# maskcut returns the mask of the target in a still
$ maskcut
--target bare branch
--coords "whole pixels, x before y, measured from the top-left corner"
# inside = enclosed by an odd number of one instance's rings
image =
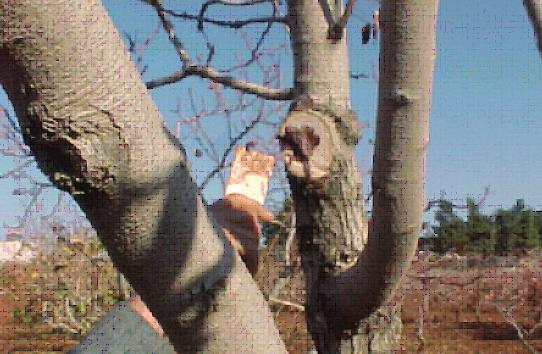
[[[230,6],[249,6],[264,3],[271,2],[275,0],[207,0],[202,7],[202,14],[206,11],[209,6],[217,4],[225,5]]]
[[[273,100],[291,100],[294,96],[294,92],[292,88],[282,89],[276,89],[264,86],[235,78],[221,73],[207,66],[197,65],[192,65],[176,72],[168,76],[158,79],[150,81],[146,83],[148,89],[151,89],[177,82],[189,76],[197,76],[208,79],[214,82],[222,84],[227,87],[239,90],[245,93],[252,94],[264,99]]]
[[[343,14],[342,15],[339,20],[334,26],[330,27],[329,36],[329,37],[334,39],[338,39],[342,38],[344,30],[347,24],[349,18],[352,13],[354,5],[355,5],[355,0],[348,0],[346,7]]]
[[[269,22],[266,28],[260,35],[260,37],[257,42],[255,47],[251,51],[251,57],[245,62],[239,65],[237,65],[229,69],[223,72],[230,72],[241,67],[247,67],[255,61],[259,59],[259,56],[264,54],[258,54],[258,52],[265,39],[269,33],[272,27],[273,22]],[[276,17],[278,10],[278,6],[273,2],[273,17]],[[246,39],[245,42],[249,42]]]
[[[253,5],[259,3],[270,2],[273,6],[273,15],[267,18],[272,20],[268,21],[268,25],[261,35],[257,45],[252,52],[251,58],[244,65],[248,65],[253,62],[257,52],[261,44],[275,22],[281,22],[288,26],[289,24],[286,17],[281,13],[279,8],[280,2],[279,0],[265,0],[267,1],[245,2],[241,2],[237,1],[233,2],[229,1],[208,1],[201,8],[198,21],[198,29],[200,33],[202,33],[206,41],[206,45],[209,51],[207,62],[207,65],[210,65],[210,62],[214,54],[214,47],[210,42],[204,30],[203,26],[205,17],[204,16],[208,6],[213,4],[234,5],[246,6],[247,5]],[[224,71],[226,72],[231,72],[234,68]],[[280,18],[276,17],[278,13],[282,16]],[[234,24],[234,28],[238,28],[236,26],[241,24]],[[286,27],[288,32],[290,27]],[[233,22],[229,21],[230,25]]]
[[[542,55],[542,0],[524,0],[523,2],[526,9],[534,30],[537,40],[538,48],[541,55]]]
[[[435,200],[431,200],[427,203],[425,209],[424,207],[424,212],[426,212],[436,205],[439,205],[447,200],[443,198],[440,198]],[[484,193],[483,194],[477,202],[475,202],[474,206],[481,206],[485,201],[487,197],[490,193],[490,186],[486,186],[484,189]],[[467,209],[469,205],[463,204],[456,204],[450,203],[450,207],[457,209]]]
[[[244,130],[233,139],[231,141],[228,147],[225,151],[219,164],[206,176],[204,180],[201,184],[198,189],[200,193],[214,176],[224,168],[226,167],[226,160],[229,155],[233,149],[241,139],[245,136],[260,122],[264,115],[263,109],[261,109],[257,116],[250,124],[246,126]]]
[[[287,40],[277,46],[265,49],[266,50],[259,51],[259,47],[260,47],[263,40],[268,33],[262,32],[262,34],[256,45],[253,49],[247,48],[251,50],[251,57],[246,62],[242,63],[221,71],[225,73],[234,71],[241,68],[246,67],[258,60],[262,57],[268,55],[273,52],[277,51],[286,47],[289,45],[289,41]]]
[[[152,0],[151,3],[155,9],[161,21],[163,27],[183,63],[183,66],[190,66],[191,62],[190,58],[184,47],[176,35],[173,26],[166,16],[165,9],[161,5],[159,0]]]
[[[272,302],[277,303],[283,305],[292,307],[300,311],[305,311],[305,307],[304,306],[290,301],[284,300],[277,298],[273,297],[269,297],[269,302]]]
[[[354,79],[369,78],[369,75],[366,73],[358,73],[350,72],[350,78]]]
[[[149,45],[151,41],[155,39],[159,32],[161,26],[160,22],[154,29],[139,45],[137,38],[137,32],[133,39],[129,32],[124,31],[124,35],[128,41],[129,46],[128,49],[129,53],[134,55],[135,62],[138,69],[142,76],[148,69],[148,65],[142,66],[144,54]]]
[[[205,17],[198,15],[192,15],[185,12],[180,13],[172,10],[168,10],[164,9],[163,11],[168,14],[174,17],[180,18],[186,20],[193,20],[198,21],[198,30],[203,31],[202,23],[208,23],[213,24],[219,26],[226,27],[234,29],[238,29],[248,25],[262,23],[272,24],[273,23],[280,23],[288,25],[288,21],[286,17],[282,16],[283,17],[271,16],[267,17],[253,18],[242,20],[218,20]]]
[[[195,119],[194,124],[196,125],[197,129],[202,136],[205,141],[205,143],[202,141],[200,135],[195,135],[196,140],[199,144],[205,151],[214,161],[214,162],[218,163],[219,160],[218,153],[215,146],[204,129],[203,128],[199,119]],[[198,114],[191,89],[188,89],[189,96],[192,109],[194,114],[196,115]],[[206,112],[205,108],[203,112]]]
[[[517,335],[521,342],[523,344],[530,354],[538,354],[539,352],[530,344],[525,336],[525,331],[511,315],[494,301],[493,304],[497,310],[505,320],[508,323],[516,330]]]
[[[157,13],[162,23],[162,25],[181,60],[183,64],[183,68],[176,72],[163,78],[150,81],[146,83],[148,89],[150,89],[177,82],[189,76],[199,76],[231,88],[237,89],[243,92],[253,94],[264,99],[277,100],[289,100],[293,98],[293,89],[275,89],[238,79],[225,75],[206,65],[193,65],[191,60],[182,43],[176,35],[173,26],[166,16],[166,12],[170,10],[165,10],[161,5],[159,0],[152,0],[151,2]]]
[[[10,177],[14,177],[20,175],[21,172],[29,166],[30,166],[33,161],[34,160],[28,159],[26,161],[20,164],[16,167],[4,173],[0,174],[0,179],[2,179]]]
[[[285,262],[287,266],[291,266],[291,246],[295,236],[296,232],[296,214],[292,213],[291,219],[290,226],[291,227],[288,233],[288,235],[285,246]]]
[[[202,6],[199,15],[200,18],[204,18],[205,13],[210,6],[218,4],[228,6],[247,6],[264,3],[270,2],[274,2],[276,0],[207,0]],[[198,29],[202,30],[203,26],[203,22],[199,20],[198,25]]]

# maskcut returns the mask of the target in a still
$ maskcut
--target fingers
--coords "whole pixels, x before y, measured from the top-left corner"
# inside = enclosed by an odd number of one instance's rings
[[[270,222],[274,220],[274,215],[270,212],[262,205],[257,201],[247,197],[247,196],[240,194],[229,194],[222,199],[224,204],[230,208],[244,214],[248,214],[253,217],[254,217],[260,222]]]
[[[210,212],[223,229],[226,237],[235,249],[240,255],[252,275],[256,273],[258,266],[258,252],[260,228],[257,222],[270,222],[274,220],[274,216],[263,206],[256,201],[241,194],[229,194],[209,207]]]
[[[141,299],[139,295],[134,295],[129,299],[128,303],[131,309],[147,322],[150,326],[159,336],[163,336],[164,332],[162,328],[156,319],[152,314],[145,304]]]
[[[265,222],[269,223],[274,221],[275,218],[273,214],[270,212],[263,206],[259,204],[258,205],[256,212],[257,210],[257,218],[259,222]]]
[[[223,230],[226,237],[233,247],[241,257],[241,258],[247,267],[252,276],[257,272],[258,264],[258,244],[259,240],[254,238],[250,239],[238,235],[238,238],[234,237],[228,229],[224,228]]]

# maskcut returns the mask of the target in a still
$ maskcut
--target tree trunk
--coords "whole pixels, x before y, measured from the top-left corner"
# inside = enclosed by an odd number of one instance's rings
[[[57,187],[72,194],[93,225],[117,267],[121,270],[155,315],[178,352],[234,352],[283,353],[285,349],[264,299],[239,258],[219,228],[213,228],[190,175],[188,162],[182,148],[166,128],[119,36],[98,0],[76,1],[33,1],[12,0],[0,2],[0,81],[15,108],[26,143],[30,146],[39,166]]]
[[[383,0],[380,18],[382,31],[381,44],[379,97],[373,176],[373,221],[368,242],[364,245],[363,200],[361,184],[353,153],[359,134],[356,116],[350,109],[346,38],[328,39],[328,27],[322,8],[327,1],[305,0],[290,0],[288,4],[291,29],[291,40],[295,62],[295,90],[297,97],[281,127],[279,137],[296,208],[298,240],[307,281],[307,301],[306,308],[308,327],[320,353],[344,353],[389,352],[397,348],[400,340],[401,324],[397,307],[387,303],[410,264],[422,223],[425,150],[428,142],[428,122],[435,51],[435,25],[437,6],[436,0]]]

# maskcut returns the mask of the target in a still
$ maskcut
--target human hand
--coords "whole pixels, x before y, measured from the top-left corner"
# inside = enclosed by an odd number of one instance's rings
[[[275,217],[265,207],[258,202],[241,194],[228,194],[209,207],[210,212],[223,229],[226,237],[245,263],[250,273],[254,276],[258,268],[258,252],[260,228],[258,222],[272,222]]]
[[[215,202],[209,209],[213,216],[223,229],[226,237],[230,242],[234,248],[240,255],[250,273],[254,276],[258,268],[258,249],[260,229],[258,222],[272,222],[275,217],[256,201],[241,194],[230,194]],[[143,318],[154,330],[158,335],[163,336],[164,332],[161,326],[138,295],[134,295],[129,300],[129,305],[132,310]]]
[[[132,310],[136,313],[149,324],[149,325],[159,336],[163,336],[164,332],[162,328],[156,319],[152,314],[145,304],[141,299],[139,295],[134,295],[128,300],[128,304]]]

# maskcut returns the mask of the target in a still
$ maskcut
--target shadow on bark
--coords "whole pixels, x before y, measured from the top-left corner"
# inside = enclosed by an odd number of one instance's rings
[[[209,339],[205,320],[214,307],[216,297],[226,286],[225,280],[232,271],[234,251],[222,234],[220,238],[223,244],[224,252],[219,260],[207,271],[188,283],[176,284],[181,272],[187,267],[187,259],[191,252],[195,235],[199,198],[196,184],[189,188],[176,188],[175,183],[188,177],[178,175],[190,173],[185,169],[177,169],[170,172],[166,180],[149,188],[132,189],[130,203],[144,203],[147,196],[162,189],[167,188],[162,215],[160,219],[156,234],[148,251],[136,259],[128,259],[116,250],[113,238],[101,237],[111,254],[113,261],[126,276],[150,308],[159,309],[153,313],[171,338],[173,343],[183,343],[183,347],[175,347],[177,352],[199,352]],[[195,216],[186,218],[191,223],[179,226],[174,215],[179,213],[179,198],[183,198],[183,213]],[[165,299],[160,294],[171,293],[171,288],[179,285],[183,289],[181,296],[173,295]],[[144,284],[152,281],[151,292],[142,293],[140,284]],[[166,131],[171,143],[183,150],[176,138]],[[176,267],[171,271],[164,271],[171,259],[175,259]],[[172,241],[171,237],[164,236],[172,233],[176,235],[177,240],[184,238],[184,242]],[[221,278],[217,283],[212,284],[208,280],[213,278],[219,273]],[[89,205],[84,210],[100,210],[99,204],[93,206]],[[210,218],[217,233],[222,233],[222,229]],[[175,319],[171,319],[170,313],[179,314]],[[139,273],[133,269],[145,269]],[[183,191],[189,191],[184,195],[180,195]],[[97,199],[92,203],[100,203]],[[107,223],[108,215],[104,215]],[[154,270],[161,269],[160,273]],[[160,303],[155,302],[160,298]],[[130,311],[127,307],[125,311]]]
[[[148,183],[138,186],[120,185],[118,195],[107,190],[107,183],[96,183],[85,169],[86,160],[82,152],[60,133],[55,136],[44,126],[37,109],[31,105],[37,101],[37,94],[29,87],[19,91],[14,85],[15,81],[2,82],[15,109],[22,128],[24,142],[30,146],[39,167],[58,188],[71,194],[80,206],[95,229],[117,268],[121,271],[151,309],[167,333],[174,336],[172,342],[184,344],[174,349],[179,352],[196,352],[209,340],[205,321],[213,307],[217,294],[226,287],[225,280],[232,271],[234,252],[222,233],[221,239],[224,251],[219,260],[204,273],[186,284],[178,284],[178,279],[187,266],[187,259],[191,253],[196,230],[196,217],[203,207],[197,193],[197,189],[186,167],[182,164],[169,172],[167,177],[154,183]],[[164,202],[156,233],[151,237],[151,247],[145,247],[143,240],[138,246],[138,227],[128,231],[129,226],[142,226],[130,213],[131,206],[144,204],[155,193],[165,194]],[[110,175],[105,176],[121,184],[129,174],[130,166],[122,160],[121,146],[100,146],[98,150],[109,152],[108,161],[116,159],[122,176]],[[0,62],[10,64],[8,69],[21,78],[25,71],[6,58],[6,53],[0,52]],[[164,128],[170,142],[183,151],[182,145]],[[181,219],[190,221],[182,224],[177,216],[181,213],[194,216]],[[191,186],[175,186],[181,181],[190,181]],[[217,233],[221,234],[223,230],[211,220]],[[171,293],[174,288],[181,288],[181,295]],[[176,267],[168,266],[173,259]],[[165,292],[173,295],[164,299]],[[179,314],[173,320],[171,313]],[[221,279],[216,283],[217,273]]]

